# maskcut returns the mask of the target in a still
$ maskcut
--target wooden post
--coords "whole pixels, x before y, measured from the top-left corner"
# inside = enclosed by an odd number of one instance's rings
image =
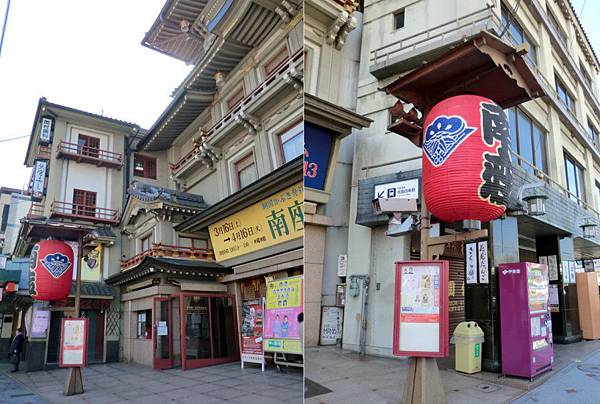
[[[65,380],[64,391],[64,395],[68,396],[83,393],[83,382],[82,378],[81,367],[70,367],[68,370],[67,376]],[[75,311],[75,316],[76,318],[80,316],[80,302],[82,265],[81,264],[83,256],[83,236],[80,236],[78,242],[78,251],[77,262],[73,264],[77,268],[76,279]]]
[[[410,357],[409,370],[403,393],[402,404],[446,404],[447,402],[436,359],[423,357]],[[429,249],[430,212],[428,210],[424,198],[421,199],[421,247],[420,256],[421,260],[430,260]]]

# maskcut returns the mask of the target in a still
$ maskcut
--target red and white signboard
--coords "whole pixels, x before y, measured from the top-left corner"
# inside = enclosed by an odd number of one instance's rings
[[[394,331],[393,354],[399,356],[430,357],[444,357],[448,355],[448,345],[449,339],[448,332],[448,261],[414,261],[396,262],[394,314]]]
[[[61,346],[59,358],[59,367],[83,367],[87,366],[87,358],[88,318],[63,318],[61,332]]]

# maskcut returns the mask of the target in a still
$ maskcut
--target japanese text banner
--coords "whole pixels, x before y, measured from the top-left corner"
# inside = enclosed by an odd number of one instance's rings
[[[254,204],[210,226],[209,230],[212,244],[217,262],[233,258],[302,237],[304,228],[303,183],[300,182]]]

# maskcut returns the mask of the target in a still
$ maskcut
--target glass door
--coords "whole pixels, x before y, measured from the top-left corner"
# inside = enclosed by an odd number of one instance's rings
[[[233,296],[225,295],[182,294],[181,301],[182,341],[183,345],[182,354],[183,369],[190,369],[238,360],[237,335],[237,329],[235,322],[234,310],[235,306]]]
[[[155,297],[153,304],[152,322],[153,326],[153,333],[152,331],[154,353],[153,358],[153,367],[156,369],[167,369],[173,367],[173,354],[172,331],[172,314],[170,298],[161,298]]]

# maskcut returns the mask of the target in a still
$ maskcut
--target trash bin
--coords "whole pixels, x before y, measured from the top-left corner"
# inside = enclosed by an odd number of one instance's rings
[[[469,374],[481,371],[481,347],[484,340],[484,333],[477,323],[473,321],[459,323],[455,330],[453,335],[456,346],[455,359],[455,370]]]

